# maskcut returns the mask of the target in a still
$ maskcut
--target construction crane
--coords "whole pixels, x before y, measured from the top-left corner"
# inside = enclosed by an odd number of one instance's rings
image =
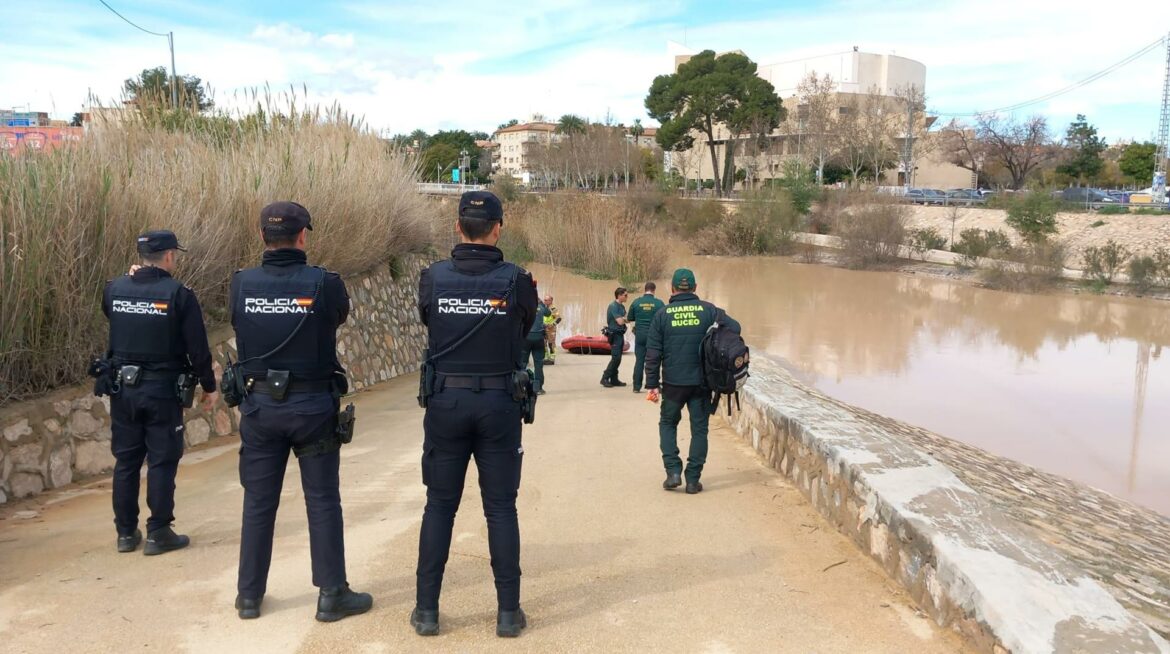
[[[1166,46],[1167,58],[1164,79],[1160,118],[1155,156],[1155,169],[1151,191],[1154,203],[1166,203],[1166,190],[1167,158],[1170,142],[1170,34],[1164,40]]]

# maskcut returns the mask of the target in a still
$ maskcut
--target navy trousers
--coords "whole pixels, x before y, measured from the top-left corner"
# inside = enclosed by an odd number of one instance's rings
[[[443,389],[431,396],[424,420],[424,438],[421,468],[427,495],[420,536],[417,575],[417,607],[437,610],[445,567],[449,555],[454,519],[461,500],[469,460],[473,455],[478,469],[480,491],[488,532],[490,558],[500,610],[516,610],[520,603],[520,540],[516,503],[521,474],[523,451],[521,443],[521,409],[508,392],[500,390]]]
[[[336,426],[337,405],[330,393],[292,393],[281,403],[264,394],[254,393],[248,396],[241,405],[239,474],[244,493],[238,591],[243,598],[256,599],[265,594],[272,553],[275,522],[288,459],[293,447],[332,437]],[[342,510],[339,489],[339,450],[298,458],[302,488],[307,510],[313,585],[325,588],[346,584]]]
[[[179,461],[184,451],[183,413],[172,381],[142,381],[136,387],[123,387],[120,392],[111,396],[110,405],[112,431],[111,449],[116,461],[112,483],[115,523],[118,535],[132,535],[138,527],[141,471],[144,459],[148,465],[146,502],[152,513],[146,522],[148,532],[169,526],[173,521],[175,481]]]

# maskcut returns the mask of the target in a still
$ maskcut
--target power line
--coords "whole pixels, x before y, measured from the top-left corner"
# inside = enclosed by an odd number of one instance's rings
[[[1003,107],[974,112],[958,113],[932,112],[935,116],[946,117],[971,117],[983,114],[1006,112],[1011,112],[1050,100],[1085,86],[1110,74],[1136,60],[1163,44],[1167,37],[1163,36],[1108,67],[1099,71],[1080,81],[1056,91],[1026,101]]]
[[[157,36],[165,37],[169,37],[170,35],[166,33],[160,33],[145,29],[131,21],[117,11],[104,0],[98,0],[101,4],[128,24],[145,33]]]

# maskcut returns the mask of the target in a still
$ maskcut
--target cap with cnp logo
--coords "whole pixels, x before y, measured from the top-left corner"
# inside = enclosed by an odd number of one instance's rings
[[[269,204],[262,209],[260,215],[260,226],[262,231],[271,234],[281,234],[294,235],[305,229],[312,230],[311,219],[309,212],[305,207],[295,202],[287,201],[281,201]]]
[[[175,249],[182,251],[186,251],[186,249],[180,246],[176,236],[172,231],[166,230],[155,230],[146,232],[137,237],[137,252],[140,254],[150,254]]]
[[[696,285],[695,276],[691,270],[684,268],[678,268],[674,273],[672,279],[672,285],[676,290],[683,291],[690,291],[694,290]]]
[[[477,218],[492,221],[503,221],[503,209],[499,198],[489,191],[470,191],[462,194],[458,209],[458,215],[462,217]]]

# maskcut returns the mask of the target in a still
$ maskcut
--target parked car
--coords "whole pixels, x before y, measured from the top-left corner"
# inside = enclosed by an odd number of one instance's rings
[[[926,205],[935,204],[944,204],[947,198],[946,194],[939,190],[935,189],[909,189],[903,196],[913,203]]]
[[[946,192],[946,196],[948,203],[952,203],[967,204],[983,202],[984,200],[983,195],[975,189],[953,189]]]
[[[1091,203],[1117,203],[1117,200],[1100,190],[1084,187],[1071,187],[1061,190],[1059,197],[1064,201],[1084,204]]]

